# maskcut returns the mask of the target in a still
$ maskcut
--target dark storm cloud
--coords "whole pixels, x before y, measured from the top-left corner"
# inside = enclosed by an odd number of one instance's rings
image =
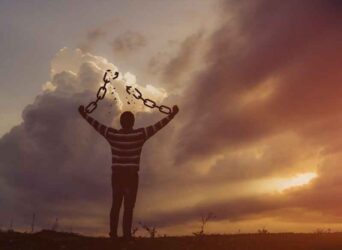
[[[157,74],[159,76],[162,86],[171,91],[176,89],[187,83],[191,77],[194,69],[195,69],[194,64],[197,58],[201,56],[204,39],[204,32],[205,31],[201,30],[197,32],[190,35],[180,42],[173,41],[169,41],[168,47],[173,48],[173,46],[179,46],[177,53],[171,53],[167,51],[163,50],[158,52],[149,59],[147,66],[147,71],[153,75]]]
[[[339,184],[341,177],[335,175],[333,170],[337,167],[339,160],[328,161],[328,152],[340,152],[341,144],[335,134],[340,134],[342,126],[340,111],[342,91],[341,87],[342,77],[338,62],[342,59],[340,11],[335,10],[341,8],[332,1],[277,1],[233,2],[229,1],[223,10],[233,14],[211,38],[211,48],[205,58],[208,68],[197,75],[184,95],[179,118],[185,123],[179,128],[177,136],[178,145],[174,148],[178,155],[175,168],[182,173],[178,176],[177,181],[181,186],[209,188],[210,183],[223,183],[228,180],[252,179],[277,174],[295,173],[304,170],[297,166],[302,161],[313,159],[318,155],[326,159],[320,166],[319,177],[306,189],[295,189],[287,195],[269,197],[265,200],[253,197],[226,202],[217,202],[208,201],[173,212],[160,214],[149,218],[151,222],[162,226],[194,220],[199,213],[217,210],[222,219],[239,219],[251,215],[255,216],[280,209],[302,208],[314,211],[323,211],[340,216],[341,203],[335,199],[341,195]],[[189,168],[194,168],[202,161],[221,153],[224,157],[215,163],[205,175],[197,175],[192,171],[177,168],[185,162],[190,164]],[[262,154],[258,159],[254,153],[248,154],[249,148],[261,148]],[[322,198],[326,203],[318,202]]]
[[[182,98],[180,118],[182,126],[176,128],[178,132],[176,139],[178,143],[173,149],[179,154],[174,165],[175,171],[167,173],[174,178],[165,179],[164,186],[171,185],[186,186],[191,189],[201,186],[210,190],[210,184],[224,183],[228,180],[254,179],[278,174],[278,175],[307,171],[298,166],[303,161],[313,159],[325,149],[339,150],[341,144],[336,136],[341,131],[342,123],[339,113],[342,75],[339,70],[339,62],[341,58],[341,24],[338,14],[332,1],[277,1],[233,2],[229,1],[223,10],[233,14],[210,39],[211,48],[204,59],[208,67],[197,75]],[[239,220],[250,215],[256,216],[271,212],[300,207],[313,210],[333,207],[336,203],[338,209],[331,209],[336,213],[341,206],[332,198],[340,195],[338,185],[324,183],[325,176],[335,175],[325,162],[320,177],[306,191],[296,190],[289,195],[270,196],[266,199],[253,197],[222,202],[204,201],[199,205],[190,205],[184,209],[156,215],[149,218],[149,222],[164,226],[195,220],[200,213],[216,210],[219,217],[223,219]],[[215,162],[206,174],[196,174],[193,170],[201,161],[222,153],[224,158]],[[258,158],[247,150],[254,148],[261,148],[262,155]],[[182,62],[181,57],[188,58],[187,50],[181,50],[177,60]],[[321,196],[327,200],[327,206],[322,205],[319,201]],[[324,187],[324,191],[314,193],[317,187]],[[179,167],[185,162],[189,163],[188,168]],[[334,176],[334,184],[341,179]],[[216,194],[213,186],[211,194]]]
[[[337,58],[341,58],[341,24],[338,13],[331,1],[257,1],[252,3],[247,1],[235,2],[228,1],[225,7],[233,15],[212,37],[211,42],[212,46],[205,59],[209,68],[197,75],[187,93],[187,100],[183,105],[183,111],[190,117],[180,137],[188,139],[182,141],[182,151],[179,155],[179,160],[188,160],[194,157],[206,157],[214,152],[219,152],[232,147],[238,147],[255,142],[272,134],[312,125],[313,121],[319,121],[324,123],[325,115],[331,115],[337,112],[341,91],[340,83],[342,78],[338,68]],[[252,93],[268,80],[272,80],[270,95],[264,99],[255,99],[242,106],[241,101],[245,95]]]
[[[27,106],[23,112],[23,122],[1,138],[0,143],[0,167],[1,183],[9,192],[1,196],[2,204],[1,209],[2,220],[9,216],[15,217],[17,221],[24,221],[24,217],[34,212],[39,216],[40,226],[45,225],[56,216],[68,220],[87,214],[97,214],[90,208],[82,212],[82,205],[91,204],[110,197],[109,183],[110,164],[109,149],[104,140],[100,137],[82,120],[77,111],[79,105],[94,98],[94,92],[82,89],[82,87],[92,85],[93,89],[97,86],[93,79],[100,79],[102,71],[86,63],[82,65],[78,76],[82,81],[82,85],[75,75],[65,71],[55,75],[52,82],[57,88],[52,92],[45,92],[37,97],[33,104]],[[106,115],[94,114],[103,121],[110,124],[110,118]],[[100,105],[110,105],[105,101]],[[78,94],[76,90],[83,90]],[[72,207],[72,211],[67,211]]]
[[[113,48],[114,53],[122,53],[126,54],[140,49],[143,47],[145,47],[147,43],[146,39],[142,34],[135,32],[130,31],[126,31],[114,39],[112,43],[111,44],[112,50]]]
[[[107,34],[107,30],[101,27],[97,27],[97,28],[91,30],[87,32],[85,40],[81,43],[80,43],[79,47],[82,51],[87,52],[92,51],[92,50],[96,43],[106,36]]]
[[[194,56],[196,55],[196,51],[199,51],[199,46],[204,32],[198,32],[188,37],[182,42],[180,46],[180,50],[177,56],[172,58],[164,67],[162,71],[162,79],[166,84],[170,85],[175,89],[180,84],[179,81],[181,77],[185,74],[190,74],[192,68],[191,68]]]

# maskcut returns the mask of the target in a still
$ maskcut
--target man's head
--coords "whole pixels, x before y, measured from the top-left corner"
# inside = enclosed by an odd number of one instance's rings
[[[122,113],[120,117],[120,123],[123,129],[132,129],[135,121],[135,118],[133,113],[129,111],[126,111]]]

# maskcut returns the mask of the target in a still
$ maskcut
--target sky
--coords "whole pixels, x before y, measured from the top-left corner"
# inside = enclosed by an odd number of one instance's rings
[[[118,127],[118,117],[122,111],[131,110],[136,114],[136,128],[152,124],[165,116],[156,110],[145,109],[140,102],[130,102],[124,90],[125,83],[136,86],[148,97],[168,106],[179,105],[180,111],[173,121],[144,146],[141,162],[139,191],[135,211],[134,224],[143,223],[157,228],[159,234],[178,235],[190,234],[200,230],[202,216],[212,212],[215,216],[204,229],[209,233],[255,232],[262,227],[272,232],[312,232],[318,229],[342,230],[342,175],[340,164],[342,160],[342,144],[339,139],[342,129],[342,114],[339,109],[342,95],[340,63],[342,58],[342,4],[337,0],[283,1],[277,0],[235,1],[231,0],[201,1],[190,0],[182,1],[98,1],[0,1],[0,104],[2,108],[0,115],[0,227],[6,229],[12,220],[14,229],[29,232],[32,214],[36,214],[36,229],[51,228],[58,217],[59,230],[80,232],[89,235],[107,235],[109,212],[111,203],[110,168],[110,147],[77,113],[78,106],[92,101],[107,69],[117,70],[121,76],[111,84],[116,89],[113,96],[109,90],[106,98],[91,115],[108,126]]]

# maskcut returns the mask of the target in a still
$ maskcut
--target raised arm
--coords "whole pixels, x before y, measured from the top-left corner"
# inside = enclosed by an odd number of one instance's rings
[[[83,105],[81,105],[78,110],[82,117],[98,132],[102,135],[105,136],[107,135],[108,127],[100,123],[95,119],[94,119],[86,113]]]
[[[170,114],[166,117],[159,121],[153,125],[149,126],[145,128],[145,131],[147,139],[154,135],[156,133],[169,123],[174,117],[178,112],[179,110],[178,106],[174,105],[176,106],[173,106],[172,113]]]

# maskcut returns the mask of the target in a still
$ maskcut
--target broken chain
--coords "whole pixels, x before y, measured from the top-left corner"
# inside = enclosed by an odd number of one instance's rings
[[[158,110],[162,113],[167,114],[171,114],[171,108],[164,105],[158,106],[155,101],[145,98],[143,98],[142,93],[136,88],[133,89],[133,93],[132,90],[132,86],[126,86],[126,92],[131,95],[138,100],[142,100],[144,105],[152,109],[154,108],[158,108]]]
[[[91,102],[86,106],[85,110],[88,114],[93,112],[97,107],[98,102],[99,100],[103,100],[107,92],[107,88],[106,87],[108,83],[110,83],[111,79],[113,80],[114,80],[119,77],[119,72],[115,72],[114,75],[113,75],[111,70],[107,70],[104,75],[103,78],[104,85],[99,88],[96,96],[97,98],[96,100]],[[112,74],[112,78],[110,79],[109,74]]]
[[[111,70],[107,70],[104,75],[103,78],[104,85],[99,88],[96,95],[97,99],[96,100],[91,102],[87,105],[85,109],[86,113],[90,114],[91,113],[96,109],[98,105],[98,101],[102,100],[104,99],[107,92],[107,87],[106,89],[107,84],[111,82],[111,79],[114,80],[119,77],[119,72],[115,72],[114,75],[113,75]],[[126,92],[130,95],[131,95],[138,100],[142,100],[144,105],[147,107],[152,108],[150,109],[156,108],[162,113],[167,114],[171,114],[171,108],[167,106],[164,105],[158,106],[155,101],[152,100],[147,98],[143,98],[142,93],[136,88],[133,89],[133,94],[131,90],[133,86],[126,86]],[[109,77],[109,74],[112,74],[112,78]]]

